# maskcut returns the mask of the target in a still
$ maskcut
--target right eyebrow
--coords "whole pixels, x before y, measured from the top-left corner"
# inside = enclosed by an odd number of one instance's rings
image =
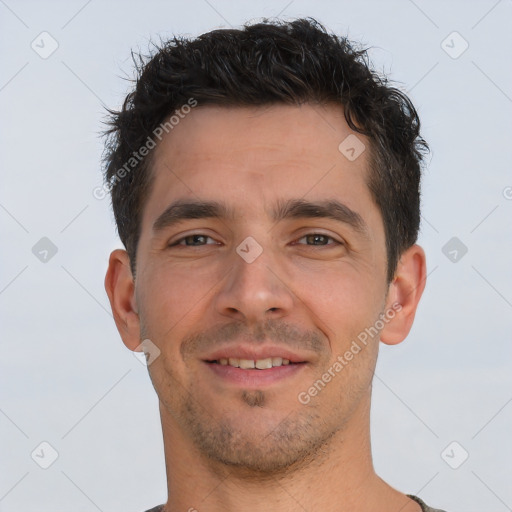
[[[184,220],[193,219],[203,219],[207,218],[222,219],[233,218],[233,214],[225,204],[214,201],[201,201],[177,200],[167,207],[161,215],[156,220],[153,224],[153,231],[157,232],[175,225]]]

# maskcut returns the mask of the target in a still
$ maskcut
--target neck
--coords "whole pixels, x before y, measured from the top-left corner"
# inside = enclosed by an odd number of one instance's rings
[[[198,450],[161,404],[161,408],[169,498],[164,510],[168,512],[182,511],[199,512],[229,512],[233,511],[256,512],[267,512],[270,508],[275,512],[294,512],[301,509],[310,511],[335,512],[367,512],[378,509],[383,512],[391,511],[414,512],[420,510],[417,504],[382,481],[375,473],[372,462],[369,427],[369,400],[363,404],[352,422],[334,434],[318,452],[285,472],[269,475],[255,474],[237,467],[230,467],[218,462],[206,459]]]

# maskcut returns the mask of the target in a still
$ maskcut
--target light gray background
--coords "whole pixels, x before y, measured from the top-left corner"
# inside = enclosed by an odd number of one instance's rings
[[[101,183],[100,164],[103,105],[118,108],[130,85],[120,77],[131,74],[130,48],[148,50],[148,41],[176,33],[193,35],[265,16],[314,16],[330,29],[373,47],[371,59],[409,91],[423,121],[423,134],[432,147],[432,157],[423,182],[423,222],[420,242],[426,248],[430,276],[412,333],[403,345],[382,348],[375,381],[372,424],[375,465],[382,477],[400,489],[453,512],[500,512],[512,509],[512,471],[511,280],[512,240],[509,220],[512,212],[511,138],[512,132],[511,1],[314,1],[234,2],[219,0],[113,2],[76,0],[39,2],[0,0],[0,39],[1,51],[0,98],[2,139],[0,149],[1,182],[0,207],[2,250],[0,256],[1,357],[0,376],[0,511],[141,511],[166,500],[165,470],[157,401],[144,365],[122,344],[111,316],[103,282],[109,251],[119,246],[108,199],[96,200],[91,191]],[[44,263],[31,250],[43,236],[54,242],[59,252]],[[455,235],[469,251],[454,264],[441,250]],[[31,48],[32,41],[48,49],[52,41],[38,35],[46,30],[60,47],[45,60]],[[47,470],[36,464],[50,461],[51,451],[38,445],[46,440],[60,455]],[[459,54],[464,44],[455,31],[470,45],[457,59],[445,53]],[[470,456],[457,470],[450,467],[461,462],[465,449]]]

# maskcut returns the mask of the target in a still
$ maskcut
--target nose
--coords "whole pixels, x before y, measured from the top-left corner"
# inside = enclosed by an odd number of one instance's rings
[[[295,299],[285,272],[268,250],[264,250],[258,258],[251,262],[246,261],[237,254],[234,254],[233,265],[216,297],[216,309],[219,314],[229,317],[233,320],[243,321],[247,324],[254,324],[270,319],[283,318],[291,313]]]

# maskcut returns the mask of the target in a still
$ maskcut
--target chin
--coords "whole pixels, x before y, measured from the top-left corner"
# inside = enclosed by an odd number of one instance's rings
[[[335,433],[326,429],[325,422],[318,416],[313,413],[298,412],[286,414],[278,413],[274,410],[263,410],[261,406],[245,407],[247,418],[242,418],[243,412],[228,415],[223,414],[214,422],[211,417],[202,418],[194,406],[190,402],[187,407],[187,414],[181,417],[187,419],[187,428],[192,437],[193,442],[210,463],[228,468],[237,468],[236,475],[260,478],[284,473],[308,465],[317,458],[321,448]],[[256,401],[261,397],[256,394],[250,397]]]

